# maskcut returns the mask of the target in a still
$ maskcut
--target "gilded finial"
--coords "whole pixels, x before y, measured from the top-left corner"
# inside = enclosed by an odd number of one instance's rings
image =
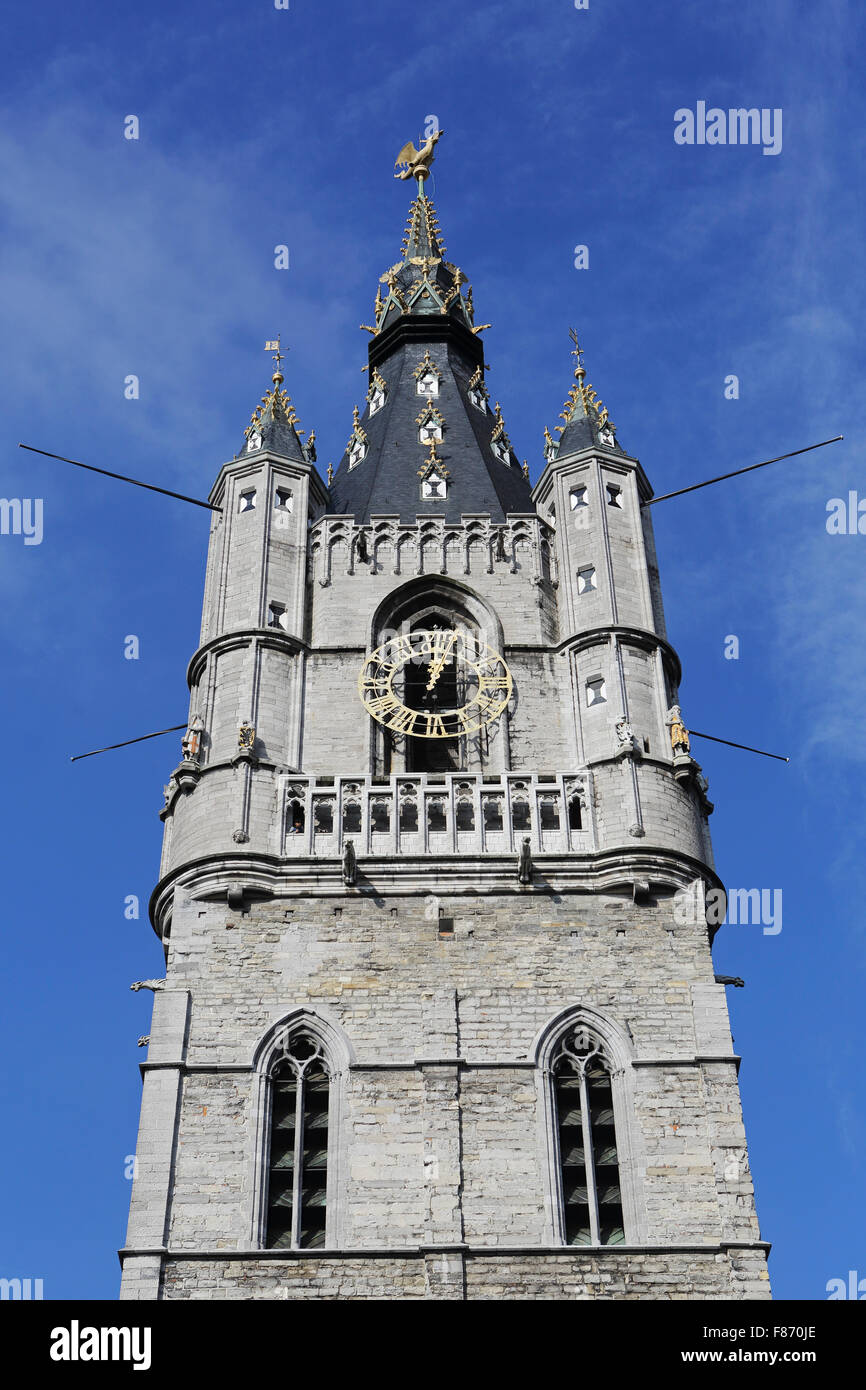
[[[327,468],[327,482],[329,487],[332,483],[333,479],[333,468],[332,463],[329,462]]]
[[[528,462],[525,458],[523,462],[522,469],[523,476],[528,482],[529,478],[529,467]]]
[[[272,352],[276,369],[271,380],[277,388],[283,383],[284,377],[280,369],[280,365],[285,355],[280,352],[280,334],[276,340],[266,342],[264,350]]]
[[[438,130],[429,136],[418,150],[412,141],[407,142],[399,153],[395,162],[395,178],[403,179],[415,178],[419,185],[419,192],[423,190],[423,183],[429,175],[431,165],[433,161],[435,145],[443,134],[443,130]]]
[[[569,334],[575,345],[572,355],[576,358],[576,364],[575,377],[581,379],[586,375],[582,360],[584,350],[580,347],[577,334],[573,328],[569,328]]]

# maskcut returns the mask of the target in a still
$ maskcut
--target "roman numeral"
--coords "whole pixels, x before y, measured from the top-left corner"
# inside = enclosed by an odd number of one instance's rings
[[[482,715],[486,715],[490,709],[502,709],[503,701],[495,696],[492,696],[479,691],[474,702],[478,705]]]
[[[366,708],[370,714],[377,716],[400,708],[399,703],[396,698],[391,694],[370,699],[365,701]]]
[[[414,732],[414,726],[420,716],[419,712],[414,711],[398,705],[398,713],[394,714],[387,722],[389,727],[398,732],[410,734]]]

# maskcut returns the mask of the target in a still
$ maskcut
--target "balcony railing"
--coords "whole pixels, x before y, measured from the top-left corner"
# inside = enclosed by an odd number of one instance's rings
[[[402,855],[495,854],[518,852],[527,836],[535,853],[593,850],[594,844],[590,813],[589,772],[569,774],[505,772],[497,775],[464,772],[401,774],[388,778],[345,776],[309,776],[286,774],[281,777],[282,853],[289,858],[315,856],[329,859],[342,854],[345,843],[351,839],[357,857]]]

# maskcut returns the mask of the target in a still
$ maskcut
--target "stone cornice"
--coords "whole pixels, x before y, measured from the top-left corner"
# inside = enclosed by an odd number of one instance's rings
[[[636,879],[675,893],[700,878],[723,890],[721,880],[705,863],[672,849],[642,846],[633,850],[626,847],[587,854],[565,853],[533,856],[535,878],[531,884],[518,885],[514,856],[456,854],[359,856],[357,886],[344,885],[341,859],[308,857],[290,859],[259,853],[238,851],[192,859],[169,873],[154,887],[149,906],[151,924],[162,941],[171,910],[175,888],[180,887],[199,900],[225,900],[229,886],[240,881],[251,899],[336,898],[349,907],[353,900],[383,896],[425,897],[434,892],[453,897],[464,895],[477,899],[487,893],[539,898],[555,893],[587,894],[615,891],[630,895]]]
[[[228,630],[209,640],[198,648],[189,660],[186,677],[190,690],[200,677],[202,667],[210,653],[218,653],[230,650],[234,647],[246,646],[255,641],[261,646],[284,651],[293,655],[303,651],[310,651],[309,644],[302,639],[280,632],[273,628],[256,628]]]
[[[280,1262],[382,1259],[420,1259],[429,1254],[456,1253],[474,1259],[528,1257],[560,1257],[575,1260],[588,1259],[614,1263],[621,1256],[705,1255],[709,1258],[735,1251],[752,1251],[767,1254],[773,1249],[770,1242],[725,1240],[711,1243],[685,1243],[601,1246],[521,1245],[470,1245],[465,1243],[423,1244],[388,1247],[345,1247],[330,1249],[255,1248],[228,1250],[224,1248],[184,1249],[163,1246],[125,1247],[118,1250],[118,1257],[122,1265],[125,1259],[148,1257],[176,1261],[213,1261],[221,1263],[250,1261]]]

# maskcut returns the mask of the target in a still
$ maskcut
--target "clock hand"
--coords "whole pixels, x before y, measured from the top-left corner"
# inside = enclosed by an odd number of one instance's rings
[[[456,641],[458,633],[453,632],[447,645],[443,650],[441,656],[434,664],[431,670],[430,677],[426,686],[427,691],[432,690],[437,682],[451,649]]]

